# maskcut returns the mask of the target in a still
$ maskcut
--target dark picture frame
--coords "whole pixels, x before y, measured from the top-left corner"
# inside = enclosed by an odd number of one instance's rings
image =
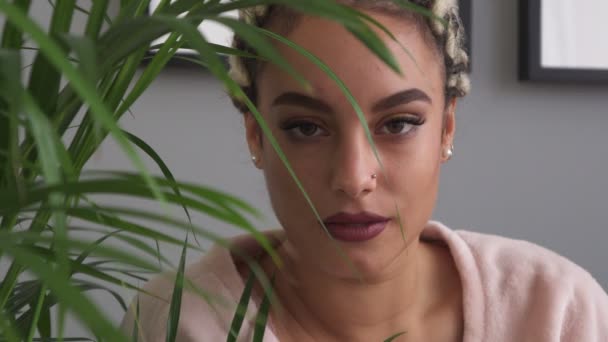
[[[472,21],[473,13],[472,0],[459,0],[459,6],[460,16],[464,26],[466,38],[465,39],[465,48],[469,57],[469,73],[472,69]]]
[[[523,81],[568,82],[608,83],[608,69],[598,69],[570,68],[564,67],[562,68],[546,67],[542,65],[542,34],[541,30],[542,6],[542,0],[519,0],[519,79]]]

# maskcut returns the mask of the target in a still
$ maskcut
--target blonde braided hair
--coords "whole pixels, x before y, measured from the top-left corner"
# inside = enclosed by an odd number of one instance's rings
[[[458,0],[412,0],[408,2],[427,8],[435,16],[443,19],[445,23],[433,18],[423,17],[434,38],[437,47],[443,56],[445,65],[445,92],[446,98],[463,97],[470,91],[470,81],[468,73],[469,58],[465,48],[465,34],[458,8]],[[256,74],[259,61],[252,58],[247,58],[231,55],[229,59],[230,68],[229,75],[238,84],[249,98],[255,103],[257,96],[255,81]],[[261,5],[239,10],[239,18],[246,23],[260,27],[266,27],[279,5]],[[363,9],[380,10],[386,13],[394,13],[406,11],[392,0],[339,0],[338,2]],[[233,41],[233,47],[248,52],[255,53],[253,49],[236,35]],[[232,98],[234,105],[243,113],[248,110],[245,104],[236,98]]]

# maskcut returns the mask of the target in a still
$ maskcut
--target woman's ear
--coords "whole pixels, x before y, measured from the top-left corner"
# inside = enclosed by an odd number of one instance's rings
[[[450,101],[445,109],[445,112],[443,116],[443,131],[441,135],[441,161],[445,163],[446,162],[451,159],[454,152],[454,134],[456,131],[456,99],[454,96]]]
[[[442,150],[446,151],[453,148],[453,142],[455,133],[456,125],[455,113],[456,109],[457,99],[454,97],[449,100],[444,117],[442,137]]]
[[[262,169],[262,134],[261,129],[254,116],[250,112],[246,112],[244,115],[244,121],[246,133],[246,138],[249,150],[254,164],[258,169]]]

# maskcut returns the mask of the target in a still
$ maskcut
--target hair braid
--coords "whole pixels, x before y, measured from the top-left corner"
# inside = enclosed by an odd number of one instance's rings
[[[444,19],[445,23],[433,18],[424,17],[444,59],[446,80],[445,93],[447,98],[465,96],[470,90],[470,82],[468,74],[469,58],[464,46],[465,40],[465,34],[458,7],[458,0],[410,0],[409,2],[429,9],[435,17]],[[230,54],[229,59],[230,68],[229,75],[241,88],[250,99],[255,102],[257,97],[257,91],[255,81],[259,61],[253,58],[244,58]],[[247,23],[259,27],[265,27],[279,6],[275,5],[260,5],[239,10],[239,19]],[[403,10],[391,0],[339,0],[339,2],[361,7],[365,5],[374,9],[384,9],[389,12]],[[235,34],[232,47],[246,52],[255,53],[253,49]],[[242,113],[248,110],[245,104],[236,98],[232,98],[234,104]]]

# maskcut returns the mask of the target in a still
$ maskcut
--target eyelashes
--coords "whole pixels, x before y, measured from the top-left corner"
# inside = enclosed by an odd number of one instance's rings
[[[384,121],[373,133],[381,135],[405,136],[416,130],[420,126],[424,124],[426,120],[422,117],[417,115],[400,115]],[[325,136],[330,136],[329,132],[320,125],[316,124],[314,121],[306,119],[298,119],[283,123],[279,127],[288,134],[291,138],[302,139],[313,138]]]
[[[380,128],[381,134],[398,135],[405,135],[414,130],[419,126],[423,125],[425,121],[424,119],[418,116],[397,116],[399,117],[392,118],[383,123]]]
[[[311,121],[307,120],[296,120],[281,125],[280,128],[285,131],[291,136],[297,138],[303,138],[321,136],[326,135],[330,135],[318,125]]]

